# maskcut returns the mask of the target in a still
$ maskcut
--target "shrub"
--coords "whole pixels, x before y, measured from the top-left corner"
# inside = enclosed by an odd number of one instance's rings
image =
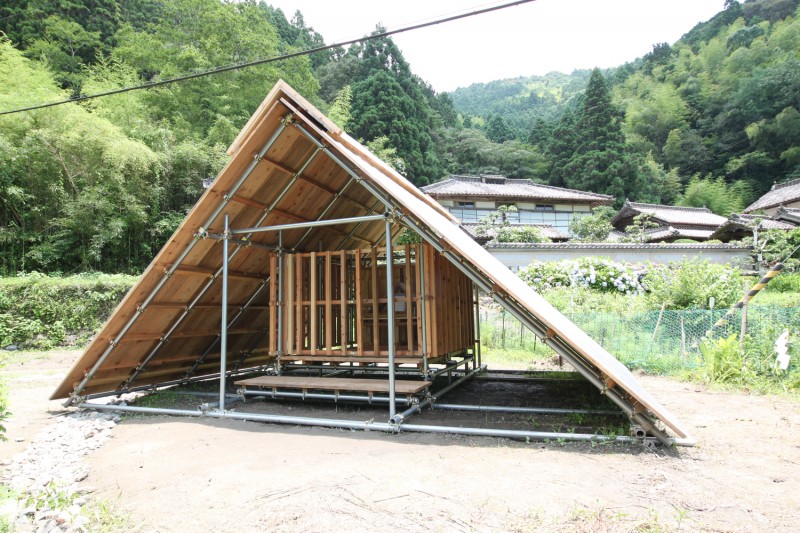
[[[786,292],[793,292],[800,293],[800,273],[781,272],[769,282],[766,288],[768,291],[785,293]]]
[[[715,307],[719,308],[732,306],[743,294],[744,288],[743,279],[739,271],[727,265],[715,264],[703,259],[685,259],[677,263],[671,262],[667,265],[658,265],[650,264],[642,283],[649,292],[650,297],[656,305],[666,304],[668,309],[707,308],[711,297],[715,299]]]
[[[5,435],[6,429],[3,422],[11,415],[7,408],[7,402],[8,396],[7,385],[4,379],[0,376],[0,441],[7,440]],[[2,368],[2,362],[0,362],[0,368]]]
[[[631,266],[610,261],[609,259],[596,257],[584,257],[577,260],[564,260],[556,263],[552,262],[534,262],[519,271],[518,275],[530,286],[539,292],[543,292],[560,287],[571,287],[587,289],[603,292],[611,292],[627,294],[635,294],[641,292],[641,287]]]
[[[62,277],[33,273],[11,278],[0,279],[0,347],[14,344],[23,348],[46,349],[59,345],[80,344],[87,340],[110,314],[135,281],[137,277],[122,275],[90,274]]]

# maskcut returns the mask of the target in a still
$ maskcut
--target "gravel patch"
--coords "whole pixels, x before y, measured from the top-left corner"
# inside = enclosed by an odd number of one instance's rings
[[[87,500],[85,495],[94,489],[80,485],[89,476],[89,468],[84,459],[91,452],[101,447],[111,436],[112,431],[120,419],[119,414],[82,411],[60,416],[56,422],[42,430],[26,450],[3,462],[2,482],[17,497],[0,501],[0,519],[4,519],[13,531],[24,533],[79,532],[86,531],[87,518],[81,511]]]

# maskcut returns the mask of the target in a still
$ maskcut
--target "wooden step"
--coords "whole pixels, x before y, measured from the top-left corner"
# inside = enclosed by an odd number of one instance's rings
[[[277,389],[326,390],[343,391],[356,391],[389,393],[389,381],[382,379],[314,377],[310,376],[261,376],[258,377],[235,381],[235,385],[244,386],[263,387]],[[409,380],[395,380],[395,393],[404,395],[418,394],[430,386],[432,382]]]

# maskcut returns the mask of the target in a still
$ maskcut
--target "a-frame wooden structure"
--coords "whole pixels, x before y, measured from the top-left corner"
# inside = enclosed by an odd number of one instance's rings
[[[410,365],[424,376],[430,365],[462,358],[476,370],[475,294],[478,289],[490,294],[623,410],[642,431],[666,443],[688,443],[691,439],[674,417],[637,382],[627,369],[481,247],[460,227],[457,219],[346,134],[282,81],[274,87],[229,149],[231,159],[123,301],[54,393],[52,398],[68,398],[68,403],[80,403],[92,395],[117,393],[220,376],[223,390],[226,376],[300,361],[312,364],[381,365],[388,370],[393,414],[394,393],[404,385],[393,380],[396,365]],[[397,244],[399,235],[406,233],[421,237],[417,244]]]

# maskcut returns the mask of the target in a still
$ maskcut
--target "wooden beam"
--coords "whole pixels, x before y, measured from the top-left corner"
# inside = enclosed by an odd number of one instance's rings
[[[325,263],[324,280],[325,304],[324,330],[325,342],[325,349],[327,353],[331,353],[333,342],[333,329],[332,302],[333,297],[332,278],[332,257],[331,252],[325,252],[323,255]]]
[[[318,304],[317,300],[318,292],[318,283],[317,272],[318,260],[316,252],[310,252],[310,268],[309,273],[310,285],[310,292],[309,296],[310,304],[310,334],[309,347],[312,354],[316,354],[318,343]]]
[[[347,251],[343,250],[339,252],[340,260],[340,319],[340,342],[342,354],[346,353],[348,341],[348,321],[347,312],[348,308],[347,303],[348,298],[347,279]]]
[[[411,266],[411,246],[407,244],[404,246],[405,260],[404,272],[405,276],[404,282],[405,286],[406,321],[406,326],[407,348],[410,352],[413,348],[413,331],[412,308],[411,293],[412,287]]]
[[[180,332],[174,332],[170,335],[170,339],[188,338],[212,336],[216,336],[220,334],[220,329],[211,329],[209,330],[196,330]],[[145,333],[128,333],[118,342],[132,342],[139,341],[160,339],[164,336],[163,332],[149,332]],[[242,328],[236,329],[228,329],[228,335],[237,335],[255,333],[265,331],[262,329]]]
[[[177,309],[184,309],[188,306],[188,302],[151,302],[146,308],[153,308],[168,309],[172,308]],[[194,305],[193,309],[220,309],[220,304],[201,304],[199,303]],[[247,306],[247,309],[260,310],[267,309],[268,306],[264,305],[252,305]],[[244,306],[244,302],[240,304],[228,302],[228,307],[233,308],[240,308]]]
[[[211,278],[216,274],[216,270],[210,269],[204,267],[194,266],[180,265],[173,271],[178,274],[201,276]],[[229,278],[259,281],[263,281],[267,274],[241,272],[239,271],[229,271]]]
[[[364,351],[363,338],[363,321],[361,275],[361,250],[355,250],[355,270],[354,274],[355,280],[355,310],[356,320],[355,324],[356,330],[356,338],[357,350]]]
[[[371,281],[372,303],[373,345],[373,353],[377,356],[380,348],[379,324],[378,313],[378,280],[377,257],[377,248],[372,248],[371,253]]]
[[[304,349],[304,338],[303,331],[305,324],[303,314],[303,296],[302,292],[303,286],[303,256],[298,254],[296,257],[296,272],[295,283],[296,307],[295,311],[296,315],[295,334],[295,350],[300,350]]]
[[[277,350],[277,314],[278,304],[277,300],[278,288],[278,284],[282,282],[277,275],[277,266],[278,258],[277,254],[270,254],[269,259],[270,278],[269,285],[269,353],[274,354]]]

